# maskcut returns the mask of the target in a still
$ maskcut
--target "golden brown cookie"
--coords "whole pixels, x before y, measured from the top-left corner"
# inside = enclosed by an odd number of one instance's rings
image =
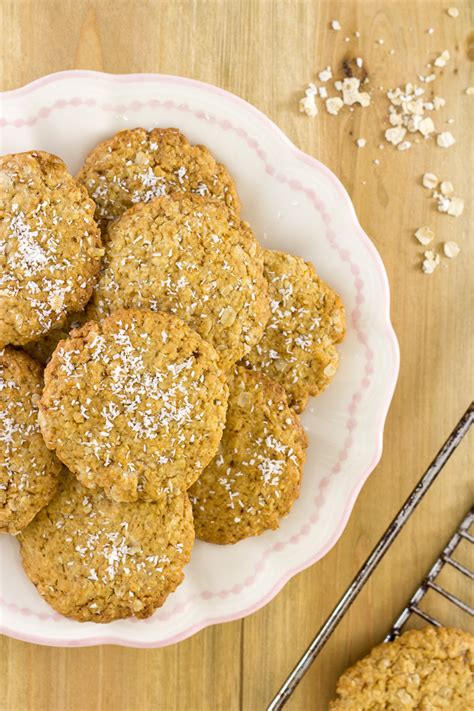
[[[87,319],[86,314],[83,310],[82,312],[73,312],[67,315],[65,322],[58,328],[54,328],[39,340],[28,343],[23,346],[23,350],[44,366],[48,363],[55,349],[60,341],[68,337],[71,330],[78,328],[86,323]]]
[[[317,275],[312,264],[298,257],[277,251],[265,250],[264,255],[264,274],[268,282],[271,314],[262,338],[243,360],[246,367],[262,371],[285,387],[291,405],[298,413],[304,409],[309,395],[318,395],[325,389],[335,374],[338,366],[338,353],[335,345],[344,339],[345,332],[345,311],[339,296]]]
[[[93,218],[95,207],[86,190],[70,176],[63,161],[56,156],[43,152],[27,152],[0,157],[0,347],[7,344],[22,345],[39,338],[55,327],[59,328],[65,321],[68,312],[81,310],[89,299],[99,271],[102,251],[100,232]]]
[[[62,466],[54,454],[47,449],[40,432],[37,418],[38,414],[38,403],[42,390],[42,371],[40,366],[26,354],[10,347],[0,348],[0,532],[15,534],[27,525],[48,502],[55,493]]]
[[[139,618],[149,617],[181,583],[184,577],[183,568],[189,560],[194,539],[191,505],[185,493],[166,495],[156,502],[127,504],[110,501],[100,490],[92,492],[84,487],[68,472],[61,483],[59,493],[51,502],[19,536],[24,569],[42,596],[57,612],[80,621],[106,622],[134,615]]]
[[[148,203],[135,206],[110,226],[102,272],[87,312],[94,319],[118,308],[145,308],[173,313],[188,324],[215,347],[225,368],[229,368],[261,339],[269,314],[267,285],[263,275],[263,254],[248,225],[234,217],[223,204],[194,195],[158,198]]]
[[[77,178],[87,189],[97,206],[96,218],[103,229],[108,222],[118,217],[127,209],[139,202],[147,202],[156,197],[178,192],[192,193],[220,200],[232,211],[238,215],[240,205],[233,179],[224,166],[216,161],[206,147],[199,145],[191,145],[179,130],[172,128],[157,128],[147,131],[142,128],[122,131],[95,147],[88,156]]]
[[[381,711],[387,709],[391,711],[408,711],[412,710],[429,711],[445,709],[451,711],[467,711],[474,708],[474,637],[466,632],[454,629],[427,627],[421,630],[413,630],[406,632],[393,642],[381,644],[373,649],[370,654],[345,672],[339,679],[336,690],[337,696],[330,706],[330,711]]]
[[[193,509],[197,537],[208,542],[223,544],[232,543],[268,530],[278,528],[280,519],[288,513],[299,494],[307,444],[307,438],[296,414],[288,405],[284,389],[265,375],[237,366],[229,376],[229,402],[225,428],[217,454],[189,491]]]
[[[224,427],[228,390],[215,350],[179,319],[169,314],[134,310],[121,310],[100,322],[90,322],[59,343],[45,371],[45,387],[40,403],[40,426],[46,443],[87,488],[103,487],[110,498],[117,501],[156,500],[164,493],[189,487],[215,454]]]

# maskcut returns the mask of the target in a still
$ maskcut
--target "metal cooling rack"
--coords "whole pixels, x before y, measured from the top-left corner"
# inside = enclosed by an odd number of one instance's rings
[[[267,708],[267,711],[277,711],[283,707],[290,697],[373,572],[402,529],[406,522],[439,474],[474,422],[474,402],[469,407],[452,432],[424,474],[335,607]],[[420,603],[430,589],[469,615],[474,615],[474,610],[465,602],[446,590],[436,581],[442,569],[446,566],[450,566],[469,578],[474,580],[474,573],[453,558],[454,551],[463,539],[473,544],[474,538],[469,529],[474,522],[474,508],[466,516],[420,585],[398,617],[384,641],[388,642],[397,637],[410,617],[414,615],[437,627],[441,627],[441,622],[420,608]]]

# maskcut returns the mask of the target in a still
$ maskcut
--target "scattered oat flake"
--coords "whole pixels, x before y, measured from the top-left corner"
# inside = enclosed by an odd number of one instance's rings
[[[412,144],[411,142],[407,140],[408,141],[403,141],[397,145],[397,149],[400,151],[403,151],[408,150],[411,148]]]
[[[418,130],[422,135],[426,137],[435,131],[435,127],[433,122],[430,117],[426,117],[419,122]]]
[[[334,31],[338,31],[341,30],[341,26],[338,20],[333,20],[331,23],[331,27]]]
[[[428,245],[433,239],[435,235],[434,231],[428,226],[422,226],[417,229],[414,235],[420,244],[424,245]]]
[[[346,78],[336,86],[335,82],[335,87],[343,93],[343,103],[350,106],[358,102],[363,107],[367,107],[370,103],[370,95],[366,92],[359,92],[360,84],[360,80],[354,76],[349,78]]]
[[[455,18],[457,18],[459,15],[459,10],[455,7],[450,7],[449,9],[448,7],[447,13],[450,17]]]
[[[451,259],[457,257],[460,252],[460,247],[456,242],[452,241],[444,242],[443,249],[445,256]]]
[[[318,113],[314,94],[309,94],[311,95],[307,95],[300,99],[299,104],[299,108],[300,112],[304,113],[308,116],[313,117]]]
[[[449,181],[443,181],[440,186],[440,190],[443,195],[449,197],[454,193],[454,188],[453,184]]]
[[[437,145],[440,147],[447,148],[451,146],[456,142],[451,132],[447,131],[437,134]]]
[[[327,112],[332,115],[337,115],[340,110],[344,105],[342,99],[339,97],[331,97],[326,100],[325,104]]]
[[[448,50],[444,50],[434,61],[434,66],[441,68],[445,67],[450,58],[450,54]]]
[[[360,148],[364,148],[366,145],[366,139],[362,138],[358,138],[356,141],[357,146]]]
[[[422,269],[425,274],[430,274],[434,272],[440,262],[440,258],[438,254],[436,254],[432,251],[427,251],[423,253],[425,258],[422,264]]]
[[[331,79],[333,75],[332,74],[332,70],[330,66],[327,66],[325,69],[320,72],[319,71],[318,77],[320,81],[325,82]]]
[[[451,197],[447,211],[448,215],[456,217],[460,216],[463,212],[464,208],[464,202],[461,198],[455,197]]]
[[[386,130],[385,135],[386,140],[396,146],[397,145],[402,142],[406,134],[406,129],[400,126],[396,126]]]

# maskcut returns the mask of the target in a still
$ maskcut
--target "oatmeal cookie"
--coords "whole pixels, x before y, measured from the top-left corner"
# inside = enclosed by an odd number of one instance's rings
[[[339,296],[317,275],[312,264],[298,257],[277,251],[265,250],[264,255],[264,274],[268,282],[271,314],[262,339],[243,360],[246,367],[262,371],[285,387],[291,406],[299,413],[304,409],[309,395],[318,395],[325,389],[335,374],[338,366],[338,355],[336,344],[343,340],[345,333],[345,311]]]
[[[75,312],[68,314],[65,321],[61,327],[53,329],[40,339],[23,345],[23,350],[44,366],[48,363],[55,349],[60,341],[68,337],[71,330],[78,328],[85,324],[87,320],[86,314],[83,310],[82,312]]]
[[[234,543],[250,536],[258,535],[266,530],[278,528],[280,519],[288,513],[299,494],[307,442],[307,438],[296,414],[288,405],[284,389],[277,383],[261,373],[253,372],[239,366],[234,368],[229,378],[229,402],[225,428],[217,454],[189,491],[193,509],[197,538],[218,544]]]
[[[0,157],[0,347],[7,344],[22,345],[40,338],[53,328],[62,326],[68,312],[81,310],[89,299],[100,269],[100,261],[103,253],[99,228],[93,218],[95,207],[86,190],[70,176],[63,161],[56,156],[43,152],[28,152]]]
[[[46,443],[87,488],[102,487],[110,498],[117,501],[155,500],[168,491],[189,487],[216,453],[225,421],[228,390],[215,350],[197,334],[176,317],[168,314],[134,310],[121,310],[100,322],[90,322],[59,343],[45,371],[45,387],[40,403],[39,423]]]
[[[224,166],[216,161],[206,147],[199,145],[191,145],[179,130],[172,128],[156,128],[149,131],[142,128],[122,131],[95,147],[88,156],[78,176],[78,180],[84,185],[97,205],[96,218],[103,229],[114,219],[136,203],[147,202],[156,197],[178,192],[192,193],[218,199],[237,215],[241,208],[233,180]]]
[[[261,339],[269,314],[267,283],[263,276],[263,254],[249,226],[234,217],[224,205],[195,195],[183,195],[159,198],[133,207],[110,226],[102,273],[87,310],[91,318],[98,318],[118,308],[146,308],[173,313],[188,324],[215,347],[225,368],[229,368]]]
[[[42,371],[40,366],[26,354],[7,346],[0,350],[0,532],[15,534],[26,526],[49,501],[55,493],[62,466],[54,454],[47,449],[40,432],[38,422],[38,403],[42,390]]]
[[[99,490],[92,492],[84,487],[68,472],[61,483],[59,493],[51,502],[19,536],[23,566],[28,576],[44,599],[59,613],[80,621],[106,622],[131,616],[142,618],[149,617],[181,583],[184,577],[183,568],[189,560],[194,539],[191,507],[186,493],[166,495],[156,502],[118,503],[110,500]]]
[[[474,637],[468,633],[455,629],[427,627],[421,630],[409,630],[393,642],[381,644],[373,649],[370,654],[345,672],[338,681],[336,692],[337,696],[330,706],[330,711],[359,711],[363,709],[396,711],[448,709],[452,711],[466,711],[474,708]]]

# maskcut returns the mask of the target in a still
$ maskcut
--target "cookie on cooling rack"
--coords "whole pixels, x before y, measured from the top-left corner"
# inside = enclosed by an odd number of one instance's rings
[[[7,346],[0,350],[0,532],[15,534],[26,526],[49,501],[55,493],[62,466],[54,454],[47,449],[40,432],[38,424],[38,403],[42,390],[42,374],[40,366],[26,354]]]
[[[164,496],[158,502],[118,503],[109,500],[101,490],[92,492],[84,487],[68,472],[61,482],[59,492],[51,502],[19,536],[24,569],[42,596],[57,612],[80,621],[106,622],[130,616],[146,618],[157,609],[184,579],[183,568],[189,560],[194,539],[192,512],[188,497],[183,493]]]
[[[345,333],[345,310],[340,298],[316,273],[312,264],[298,257],[277,251],[265,250],[264,255],[264,274],[268,282],[271,314],[262,338],[244,359],[245,366],[263,372],[284,386],[291,406],[298,412],[303,411],[309,395],[318,395],[325,389],[335,374],[338,366],[338,355],[336,344],[343,340]]]
[[[122,131],[95,147],[88,156],[77,178],[87,189],[97,206],[96,218],[102,228],[136,203],[148,201],[156,197],[178,192],[194,193],[220,200],[235,213],[239,213],[240,205],[233,179],[224,166],[216,161],[206,147],[199,145],[191,145],[179,130],[172,128],[156,128],[149,131],[142,128]]]
[[[164,493],[189,487],[215,454],[224,425],[228,394],[228,388],[214,349],[175,316],[148,311],[122,310],[99,322],[89,322],[59,343],[45,371],[45,387],[40,403],[39,422],[46,443],[87,488],[102,487],[108,496],[117,501],[156,500]]]
[[[299,494],[307,442],[307,438],[296,414],[288,405],[284,388],[262,373],[252,372],[238,365],[229,376],[229,402],[224,433],[215,457],[189,491],[193,509],[196,534],[198,538],[209,542],[222,544],[233,543],[248,537],[258,535],[267,530],[278,528],[280,519],[288,513]]]
[[[263,253],[248,225],[234,217],[223,204],[195,195],[162,197],[133,207],[110,226],[102,273],[87,311],[91,318],[97,318],[118,308],[147,308],[174,313],[213,345],[218,352],[223,366],[228,368],[246,353],[262,336],[269,314],[267,283],[263,276]]]
[[[330,705],[330,711],[360,711],[364,709],[390,709],[394,711],[422,709],[448,709],[452,711],[464,711],[474,708],[474,637],[468,633],[455,629],[427,627],[421,630],[413,630],[406,632],[393,642],[381,644],[373,649],[370,654],[345,672],[338,681],[335,700]]]
[[[39,338],[55,327],[59,327],[65,322],[67,312],[81,310],[89,299],[100,268],[102,249],[100,231],[93,218],[95,207],[86,190],[70,176],[63,161],[54,155],[39,151],[0,156],[0,347],[7,344],[22,345]]]

